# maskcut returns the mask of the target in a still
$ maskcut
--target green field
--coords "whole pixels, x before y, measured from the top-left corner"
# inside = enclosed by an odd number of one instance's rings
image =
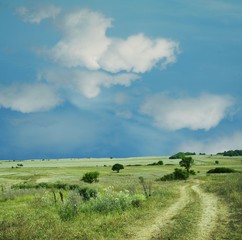
[[[215,239],[242,239],[241,213],[242,209],[242,157],[225,157],[217,155],[195,155],[192,169],[197,173],[186,181],[179,181],[163,182],[154,180],[172,172],[175,168],[179,168],[179,159],[172,160],[165,156],[138,157],[128,158],[46,159],[33,159],[21,161],[13,160],[0,160],[0,239],[152,239],[199,239],[196,232],[196,221],[201,225],[204,218],[202,207],[203,196],[205,201],[210,194],[214,194],[224,210],[230,209],[227,218],[217,211],[216,216],[217,226],[210,230]],[[179,190],[187,189],[183,196],[189,195],[189,202],[170,219],[160,218],[160,221],[170,221],[169,228],[157,230],[155,235],[139,238],[138,235],[158,217],[160,213],[168,211],[170,206],[178,201],[183,193]],[[78,194],[76,190],[51,188],[11,188],[17,184],[35,186],[39,183],[77,185],[81,188],[91,188],[97,190],[97,198],[86,201]],[[99,182],[90,184],[80,181],[83,175],[91,170],[100,172]],[[225,167],[234,169],[239,172],[231,174],[206,174],[208,170],[217,167]],[[124,169],[120,173],[112,172],[111,167],[116,163],[124,164]],[[146,166],[160,160],[165,164],[161,166]],[[204,195],[199,195],[196,184],[203,189]],[[145,197],[144,186],[150,192],[150,197]],[[219,224],[219,220],[225,218],[224,224]],[[141,184],[139,177],[143,177],[144,185]],[[64,196],[61,202],[60,192]],[[181,229],[189,229],[185,233]],[[200,239],[210,239],[206,236]],[[216,165],[215,161],[220,161]]]

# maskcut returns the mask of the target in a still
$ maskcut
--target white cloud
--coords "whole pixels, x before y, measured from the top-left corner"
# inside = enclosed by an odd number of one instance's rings
[[[148,98],[141,108],[141,113],[145,114],[153,118],[155,125],[160,128],[165,129],[172,130],[176,130],[184,128],[188,128],[194,130],[202,129],[207,130],[211,128],[216,127],[222,119],[226,116],[228,108],[233,105],[233,99],[228,96],[223,96],[208,94],[203,94],[197,97],[188,97],[175,99],[171,98],[164,94],[161,94]]]
[[[129,36],[127,39],[111,38],[106,35],[107,30],[111,27],[112,20],[97,12],[94,12],[90,10],[80,10],[66,15],[60,24],[60,28],[62,32],[62,39],[51,49],[45,51],[53,60],[62,65],[68,67],[84,67],[90,70],[98,70],[100,69],[114,73],[121,71],[140,73],[146,72],[159,63],[162,68],[166,67],[167,65],[176,61],[176,55],[178,52],[178,43],[167,39],[157,38],[159,39],[152,39],[140,34]]]
[[[142,73],[151,70],[159,61],[162,68],[166,67],[167,64],[174,63],[176,60],[176,55],[178,51],[178,43],[170,40],[162,39],[151,39],[141,34],[128,37],[127,40],[117,39],[113,39],[107,50],[101,58],[99,63],[102,68],[108,71],[113,72],[118,72],[124,70],[130,72]]]
[[[130,86],[131,82],[140,78],[137,74],[129,73],[125,73],[112,75],[107,73],[101,72],[94,72],[75,70],[71,70],[69,71],[47,71],[40,73],[39,79],[44,79],[48,81],[57,85],[57,87],[71,88],[72,91],[76,91],[87,98],[93,98],[99,95],[102,87],[108,88],[114,85]]]
[[[214,154],[220,152],[224,152],[224,151],[240,149],[242,148],[242,132],[238,130],[238,132],[228,135],[221,136],[211,139],[207,141],[199,141],[190,139],[188,140],[184,140],[182,144],[179,146],[178,151],[194,151],[197,153],[201,153]]]
[[[53,18],[54,19],[61,11],[61,9],[60,8],[53,5],[47,5],[49,6],[44,6],[40,8],[36,9],[30,9],[26,7],[22,6],[16,9],[16,13],[23,19],[23,21],[35,24],[39,24],[41,21],[49,18]]]
[[[22,85],[2,86],[0,89],[0,107],[8,108],[15,111],[19,111],[23,113],[37,112],[42,111],[47,111],[53,108],[61,103],[61,99],[57,95],[54,89],[49,86],[42,84],[34,84],[30,85],[24,84],[26,85]]]
[[[63,65],[68,67],[72,67],[83,66],[89,69],[94,70],[101,69],[98,62],[101,56],[106,50],[111,41],[105,36],[107,28],[111,27],[111,19],[107,18],[99,13],[88,10],[81,10],[73,13],[67,14],[61,22],[60,26],[63,35],[61,40],[52,48],[50,52],[50,56],[57,62]]]

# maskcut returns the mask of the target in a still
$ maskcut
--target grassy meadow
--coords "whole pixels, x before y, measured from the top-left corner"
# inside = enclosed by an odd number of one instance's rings
[[[179,181],[163,182],[155,180],[169,173],[173,172],[174,168],[179,168],[179,160],[163,156],[140,157],[134,158],[115,158],[57,159],[33,159],[21,161],[13,160],[0,160],[0,239],[113,239],[132,239],[138,229],[148,225],[157,214],[175,202],[179,195],[179,187],[197,179],[201,181],[204,191],[215,193],[230,210],[229,221],[216,230],[217,239],[242,239],[241,213],[242,209],[242,157],[225,157],[217,155],[195,155],[192,169],[197,173],[186,181]],[[195,199],[194,204],[188,209],[179,215],[180,222],[175,222],[176,228],[167,233],[171,239],[177,239],[170,234],[179,235],[179,231],[195,224],[188,219],[196,218],[196,211],[199,216]],[[99,181],[91,184],[80,181],[85,172],[96,171],[100,172]],[[240,173],[226,174],[206,174],[207,171],[216,167],[228,167],[234,169]],[[124,169],[119,173],[114,172],[110,169],[116,163],[124,164]],[[17,186],[35,186],[45,182],[49,187],[32,187],[26,188]],[[147,166],[157,161],[163,161],[164,165],[159,165]],[[80,191],[85,191],[91,196],[81,195]],[[55,187],[62,184],[67,184],[63,189]],[[152,196],[146,197],[144,189]],[[143,185],[140,180],[141,176],[144,180]],[[75,189],[69,186],[79,186]],[[216,165],[215,161],[220,161]]]

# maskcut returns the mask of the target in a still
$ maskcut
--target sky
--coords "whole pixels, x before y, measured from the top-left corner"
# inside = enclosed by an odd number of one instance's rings
[[[118,0],[47,0],[0,0],[0,135],[0,159],[64,158],[85,157],[125,157],[171,155],[180,151],[212,154],[229,150],[242,149],[242,2],[238,0]]]

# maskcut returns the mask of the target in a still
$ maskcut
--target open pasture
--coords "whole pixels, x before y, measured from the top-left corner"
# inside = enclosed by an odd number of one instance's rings
[[[109,182],[115,182],[115,179],[128,179],[126,178],[136,179],[141,176],[146,178],[153,179],[160,177],[174,170],[174,168],[179,168],[179,159],[170,159],[166,156],[151,156],[149,157],[117,158],[92,158],[76,159],[72,158],[68,159],[53,159],[17,160],[6,160],[0,161],[0,185],[10,185],[16,183],[25,181],[44,182],[54,182],[61,181],[75,183],[80,181],[80,177],[86,172],[91,171],[96,171],[100,172],[100,183]],[[197,176],[204,176],[209,169],[217,167],[228,167],[242,172],[242,157],[225,157],[217,155],[193,155],[194,163],[192,169],[197,172]],[[110,169],[116,163],[123,164],[125,169],[118,174]],[[162,166],[146,166],[159,161],[163,161],[164,165]],[[220,162],[217,164],[214,162],[216,161]]]
[[[180,159],[170,159],[166,156],[158,156],[130,158],[110,158],[62,159],[8,160],[0,160],[0,184],[1,188],[0,201],[0,239],[96,239],[151,239],[177,239],[181,240],[194,239],[209,240],[211,235],[216,235],[216,240],[223,239],[238,240],[242,236],[240,219],[241,215],[239,210],[242,206],[241,173],[212,175],[205,174],[208,170],[217,167],[229,167],[242,173],[242,157],[225,157],[217,155],[195,155],[192,169],[197,173],[186,181],[179,181],[163,182],[155,180],[174,171],[175,168],[180,168],[179,163]],[[10,188],[17,184],[41,184],[64,183],[70,185],[77,185],[82,189],[96,189],[98,193],[97,198],[87,201],[80,197],[77,190],[49,188],[15,189]],[[100,174],[98,182],[90,184],[79,181],[85,173],[97,170]],[[124,169],[118,173],[110,170],[115,163],[124,164]],[[197,227],[203,224],[210,225],[209,229],[202,230]],[[148,165],[159,161],[163,161],[163,165]],[[205,219],[210,219],[210,224],[205,223]],[[219,221],[225,221],[224,225],[220,225]],[[167,223],[170,228],[163,228]],[[157,229],[157,222],[161,223]],[[211,206],[210,199],[214,202]],[[63,200],[59,193],[63,194]],[[140,177],[144,180],[142,184]],[[204,215],[205,211],[209,216]]]

